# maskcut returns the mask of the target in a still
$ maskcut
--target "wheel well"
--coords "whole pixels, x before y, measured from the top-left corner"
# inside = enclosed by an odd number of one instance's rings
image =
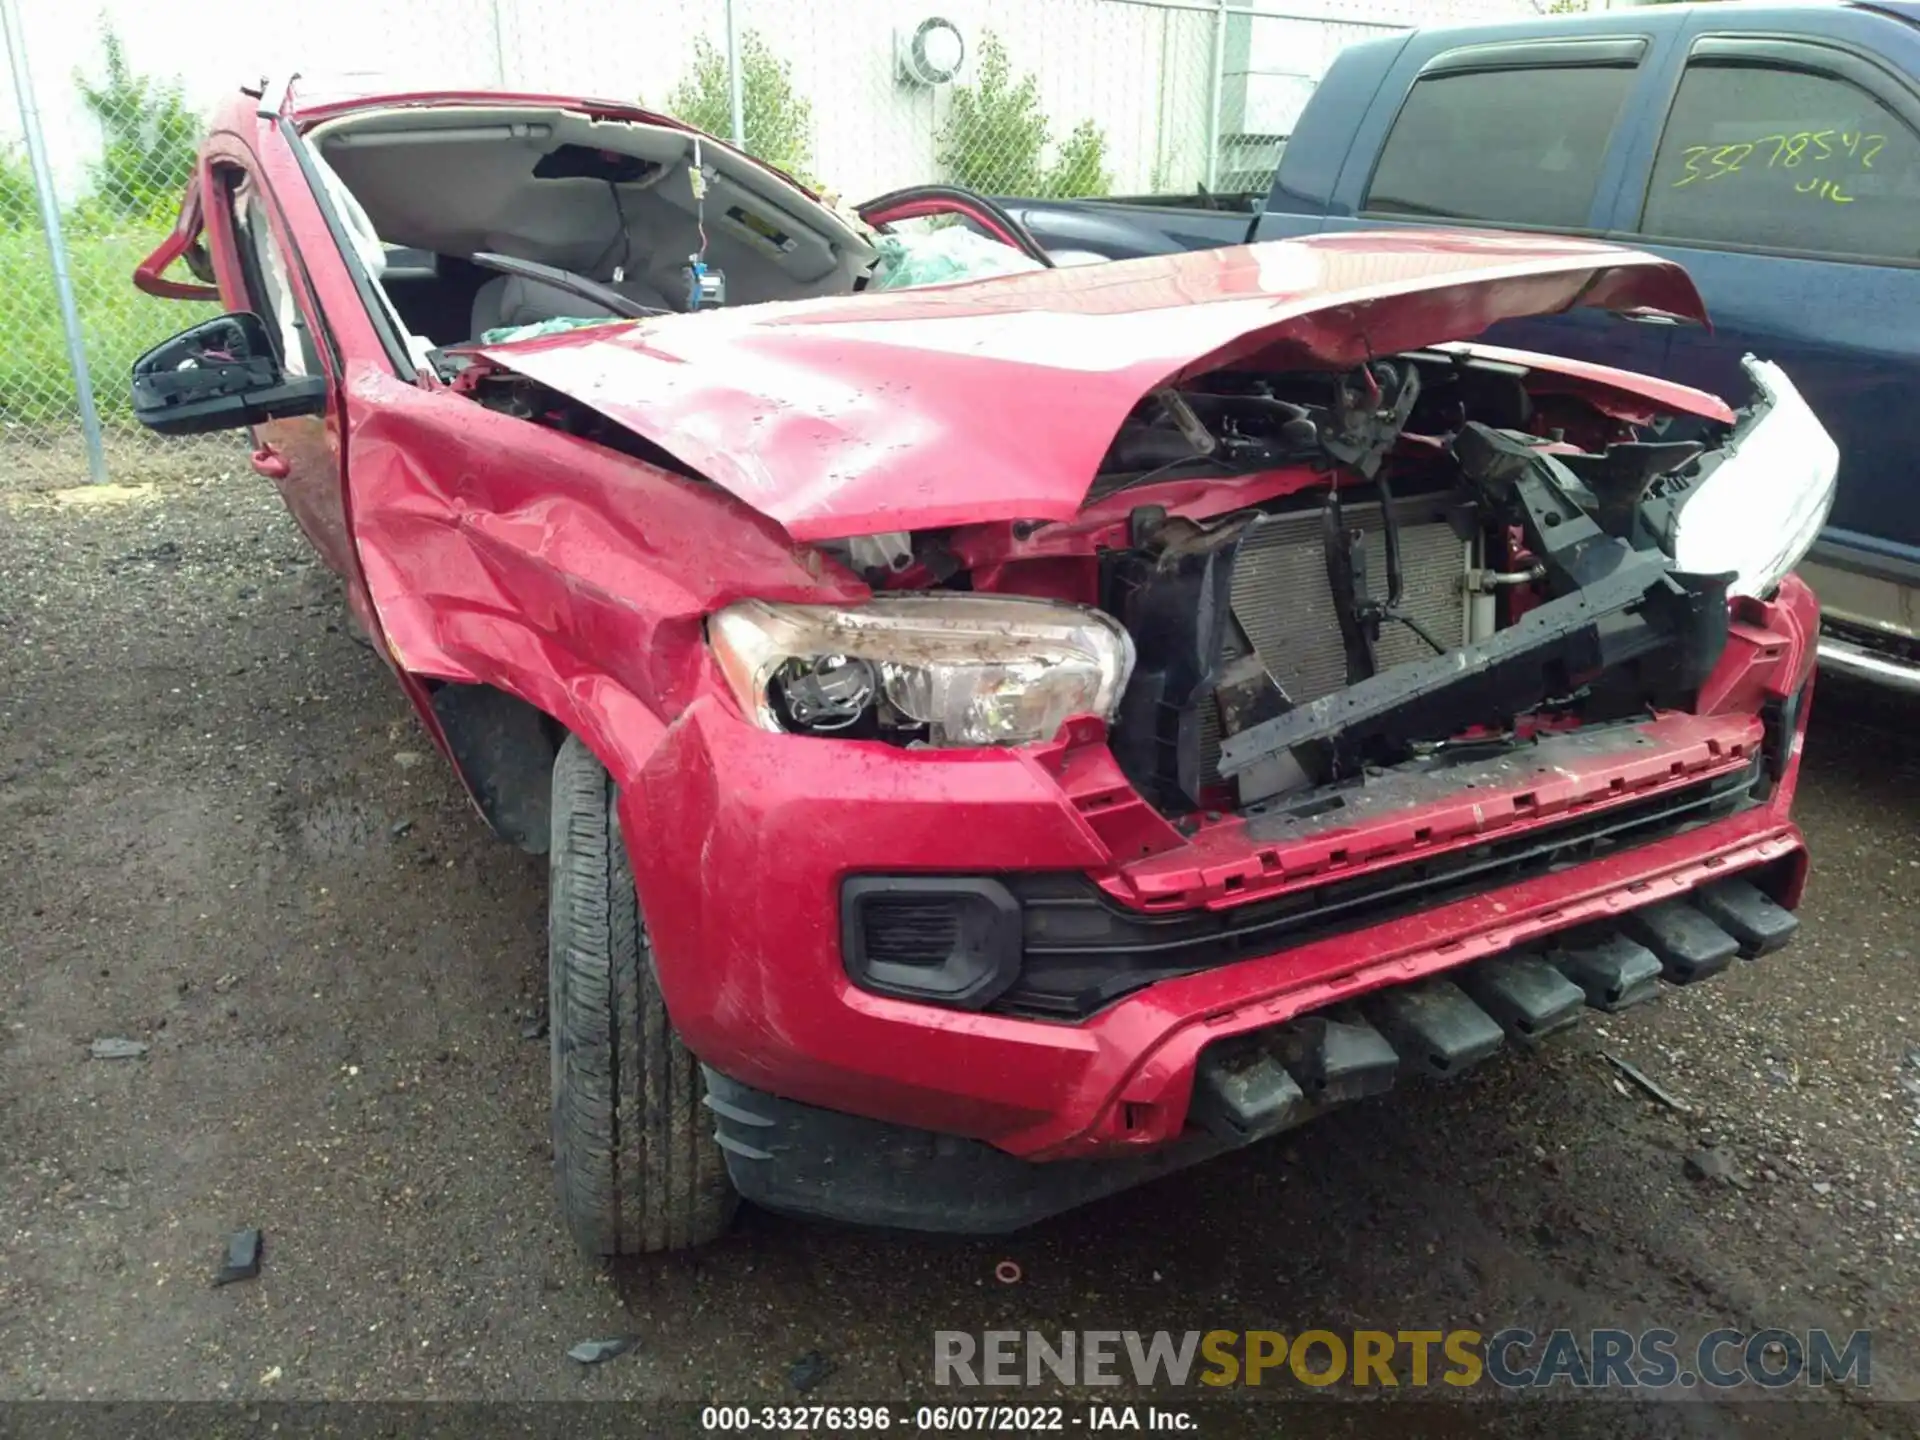
[[[432,690],[432,705],[455,762],[488,823],[497,835],[531,854],[546,854],[551,833],[551,769],[566,730],[531,703],[491,686],[446,682]]]

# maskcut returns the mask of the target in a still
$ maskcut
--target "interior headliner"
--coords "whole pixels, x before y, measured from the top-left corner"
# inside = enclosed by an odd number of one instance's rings
[[[491,251],[545,263],[605,281],[618,269],[671,296],[685,293],[681,270],[702,244],[692,177],[695,136],[666,126],[598,118],[559,107],[444,105],[364,111],[316,126],[308,137],[367,212],[382,242],[459,256]],[[715,143],[701,146],[700,162],[710,181],[704,207],[707,264],[726,273],[729,305],[846,292],[875,256],[871,245],[850,223],[794,186]],[[540,158],[569,145],[645,160],[662,168],[616,186],[599,177],[535,178]]]

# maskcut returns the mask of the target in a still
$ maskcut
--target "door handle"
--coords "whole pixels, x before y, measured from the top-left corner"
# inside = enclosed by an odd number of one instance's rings
[[[279,480],[287,478],[290,472],[290,466],[285,456],[269,445],[263,445],[252,452],[251,461],[252,468],[261,475],[272,480]]]
[[[1662,327],[1676,327],[1681,323],[1676,317],[1660,313],[1644,312],[1618,312],[1622,318],[1637,324]]]

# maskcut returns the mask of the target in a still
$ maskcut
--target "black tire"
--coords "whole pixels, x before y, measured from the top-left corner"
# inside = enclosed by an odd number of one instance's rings
[[[584,1252],[600,1257],[684,1249],[710,1242],[726,1230],[737,1203],[703,1100],[705,1088],[699,1065],[671,1027],[654,973],[651,952],[615,810],[616,791],[607,772],[577,738],[567,738],[553,765],[549,916],[551,1124],[559,1198],[567,1226]]]
[[[344,633],[355,643],[368,651],[377,653],[380,649],[361,622],[350,603],[343,594],[341,602]]]

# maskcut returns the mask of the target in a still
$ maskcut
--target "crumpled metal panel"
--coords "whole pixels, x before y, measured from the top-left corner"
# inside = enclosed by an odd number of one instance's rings
[[[623,781],[637,771],[669,722],[712,683],[703,617],[745,596],[811,603],[858,600],[868,589],[812,552],[797,552],[774,525],[712,488],[443,392],[425,392],[385,375],[363,374],[353,389],[348,483],[355,545],[390,658],[401,674],[491,685],[521,697],[579,734]],[[422,718],[437,735],[430,707]]]
[[[1348,368],[1375,356],[1475,336],[1496,322],[1576,307],[1647,308],[1704,320],[1703,303],[1681,267],[1647,255],[1574,239],[1402,231],[1340,235],[1043,271],[959,285],[676,315],[479,350],[486,360],[571,396],[641,435],[804,540],[1015,519],[1066,519],[1079,508],[1121,420],[1144,395],[1164,382],[1241,362],[1281,368]]]

